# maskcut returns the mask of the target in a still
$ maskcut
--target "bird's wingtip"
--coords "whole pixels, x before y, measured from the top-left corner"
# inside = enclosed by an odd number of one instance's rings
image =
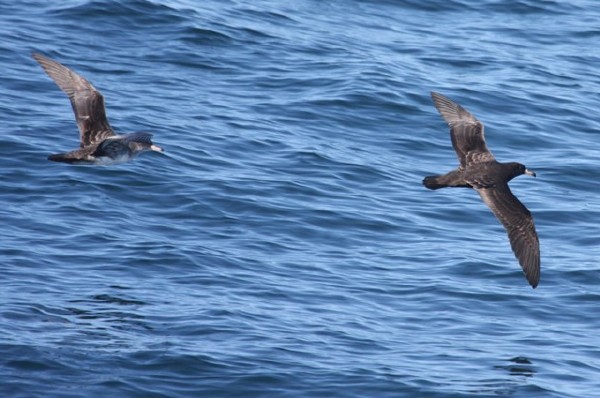
[[[539,280],[529,280],[529,282],[532,288],[535,289],[536,289],[539,283]]]
[[[439,93],[435,91],[431,91],[430,94],[431,98],[434,99],[441,97],[443,96]]]
[[[525,276],[527,280],[533,289],[537,288],[538,285],[540,280],[540,276],[539,269],[537,270],[531,270],[528,274],[526,271]]]

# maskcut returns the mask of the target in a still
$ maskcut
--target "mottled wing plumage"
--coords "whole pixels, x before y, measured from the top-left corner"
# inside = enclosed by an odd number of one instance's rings
[[[67,94],[70,100],[80,132],[80,145],[83,147],[99,143],[106,138],[115,135],[107,119],[105,111],[104,99],[101,93],[95,89],[89,81],[63,65],[38,53],[33,53],[33,58],[40,64],[47,74],[51,77],[61,90]]]
[[[127,143],[131,142],[135,142],[144,143],[151,145],[152,144],[152,140],[151,139],[152,135],[151,133],[141,132],[135,132],[122,136]]]
[[[485,162],[494,160],[493,156],[487,147],[484,136],[484,125],[460,105],[452,101],[446,97],[438,93],[432,92],[431,95],[435,105],[441,115],[450,127],[451,136],[451,140],[458,157],[460,164],[460,168],[465,168],[468,164]]]
[[[540,277],[540,253],[539,240],[535,228],[533,219],[529,211],[510,190],[507,184],[500,184],[493,188],[476,189],[483,200],[489,207],[507,231],[512,249],[520,264],[528,281],[534,289],[538,284]]]

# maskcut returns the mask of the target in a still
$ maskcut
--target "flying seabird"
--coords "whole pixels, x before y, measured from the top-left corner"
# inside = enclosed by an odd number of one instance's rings
[[[38,53],[32,53],[33,57],[64,93],[69,97],[80,133],[80,148],[69,152],[49,155],[48,160],[76,164],[86,164],[105,165],[121,163],[131,160],[141,152],[150,151],[164,152],[162,148],[152,143],[151,138],[152,134],[144,132],[136,132],[124,135],[116,135],[109,123],[106,115],[103,95],[87,80],[63,65]]]
[[[484,125],[460,105],[438,93],[432,92],[431,96],[438,111],[450,127],[451,140],[460,164],[458,168],[442,175],[424,177],[423,184],[428,188],[433,190],[446,187],[463,187],[475,189],[507,231],[512,249],[522,268],[526,278],[534,289],[538,284],[540,277],[540,254],[539,241],[531,213],[512,193],[508,185],[509,181],[522,174],[536,176],[535,172],[529,170],[522,164],[514,162],[504,163],[497,162],[487,147],[484,137]]]

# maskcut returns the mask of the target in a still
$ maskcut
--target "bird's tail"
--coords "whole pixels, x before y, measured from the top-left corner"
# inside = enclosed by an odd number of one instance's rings
[[[53,154],[48,156],[48,160],[58,162],[68,162],[67,158],[65,158],[64,154]]]
[[[48,156],[48,160],[58,162],[73,164],[85,163],[83,156],[80,156],[81,149],[76,151],[66,152],[67,153],[52,154]]]
[[[460,187],[471,188],[473,187],[464,181],[461,171],[457,169],[450,172],[442,175],[430,176],[426,176],[423,181],[423,185],[427,188],[433,190],[446,187]]]
[[[441,188],[448,186],[440,182],[438,178],[440,176],[426,176],[423,180],[422,182],[425,187],[429,189],[435,190]]]

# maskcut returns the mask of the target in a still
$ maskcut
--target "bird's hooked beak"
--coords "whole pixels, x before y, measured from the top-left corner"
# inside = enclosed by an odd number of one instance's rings
[[[163,148],[153,144],[150,147],[150,149],[153,151],[161,152],[164,152],[164,149]]]
[[[536,173],[533,171],[526,169],[525,170],[525,174],[531,176],[536,177]]]

